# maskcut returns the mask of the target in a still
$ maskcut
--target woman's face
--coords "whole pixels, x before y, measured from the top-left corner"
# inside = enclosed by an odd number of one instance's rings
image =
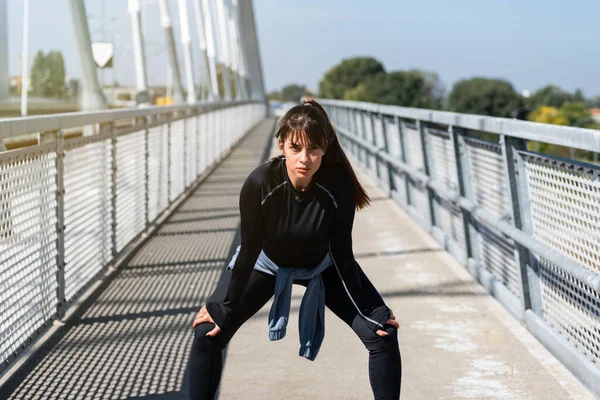
[[[285,141],[278,140],[279,147],[286,158],[286,164],[288,172],[294,175],[298,179],[306,181],[311,179],[320,167],[324,153],[323,149],[319,145],[310,144],[306,135],[302,134],[298,135],[288,135]]]

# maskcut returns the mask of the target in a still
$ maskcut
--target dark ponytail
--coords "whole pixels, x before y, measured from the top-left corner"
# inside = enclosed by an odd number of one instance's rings
[[[306,100],[302,105],[296,106],[289,110],[283,118],[279,121],[275,137],[280,140],[285,140],[288,134],[293,134],[302,131],[306,133],[310,142],[318,144],[324,149],[326,154],[323,158],[323,163],[342,166],[352,181],[356,198],[356,209],[360,210],[370,205],[370,198],[357,177],[347,157],[340,144],[332,124],[326,112],[322,106],[314,100]]]

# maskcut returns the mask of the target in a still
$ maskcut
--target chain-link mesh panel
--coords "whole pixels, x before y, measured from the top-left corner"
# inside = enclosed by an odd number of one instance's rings
[[[431,220],[429,202],[426,189],[421,189],[412,185],[411,186],[410,194],[411,198],[411,204],[414,208],[419,214],[425,222],[429,223]]]
[[[479,226],[478,240],[481,266],[493,275],[496,281],[502,284],[510,290],[517,298],[521,297],[520,287],[517,268],[515,261],[514,250],[514,242],[503,235],[498,231],[489,227]]]
[[[432,155],[431,159],[433,163],[432,167],[435,180],[450,189],[458,190],[457,174],[456,167],[455,158],[451,141],[450,142],[448,133],[439,131],[440,130],[427,129],[427,133],[431,144]]]
[[[500,145],[493,143],[475,139],[466,139],[470,163],[471,177],[471,183],[473,191],[474,201],[479,205],[501,216],[508,214],[510,212],[509,207],[507,189],[505,181],[505,177],[502,152]]]
[[[380,148],[384,148],[385,144],[384,131],[384,122],[381,116],[376,115],[372,115],[374,140],[373,144]],[[377,158],[376,159],[377,161],[373,171],[379,178],[379,184],[384,187],[389,187],[389,177],[388,173],[387,164],[383,161]]]
[[[185,120],[181,120],[171,123],[170,132],[170,201],[173,201],[182,194],[185,188],[184,178],[184,140]]]
[[[361,133],[360,137],[365,140],[370,144],[374,144],[373,139],[374,135],[373,131],[373,127],[371,123],[371,115],[368,113],[362,113],[362,118]],[[365,168],[373,174],[375,170],[375,158],[370,152],[366,151],[365,156]]]
[[[464,227],[461,210],[459,206],[449,201],[440,198],[439,203],[439,207],[440,227],[446,235],[450,238],[462,249],[466,251],[466,244],[465,240]]]
[[[209,159],[210,155],[210,151],[208,137],[208,119],[206,114],[203,114],[198,117],[199,131],[198,135],[199,147],[199,155],[198,160],[199,170],[202,174],[210,164]]]
[[[393,156],[401,160],[401,149],[399,133],[398,127],[394,120],[395,119],[386,118],[385,121],[386,136],[388,145],[388,153]]]
[[[185,182],[187,188],[195,181],[198,176],[198,144],[199,146],[198,137],[198,130],[197,117],[191,117],[186,119],[185,129],[186,141],[185,153],[186,163],[186,177]]]
[[[159,126],[149,129],[148,144],[149,157],[148,164],[148,208],[149,206],[148,215],[149,221],[153,221],[169,204],[168,182],[169,176],[169,170],[168,163],[169,159],[168,142],[168,124]]]
[[[145,130],[117,137],[117,170],[116,229],[117,249],[118,253],[134,238],[146,228],[146,200],[145,177],[146,173],[145,136]]]
[[[352,117],[353,121],[351,126],[353,130],[351,132],[354,136],[362,139],[362,134],[363,130],[362,113],[355,111]],[[363,163],[365,162],[366,152],[361,146],[357,146],[357,151],[355,156],[357,160],[359,160]]]
[[[525,160],[534,232],[534,237],[542,242],[563,253],[594,271],[600,274],[600,169],[590,166],[584,169],[569,165],[544,157],[536,157],[525,154]]]
[[[72,300],[79,290],[85,286],[93,276],[97,274],[112,258],[112,205],[111,198],[112,188],[111,139],[100,140],[91,138],[90,143],[77,145],[80,141],[65,143],[64,176],[65,195],[64,199],[65,239],[65,296],[68,301]]]
[[[404,138],[404,142],[407,148],[406,151],[409,156],[409,165],[418,171],[424,172],[424,162],[423,153],[420,134],[415,125],[413,124],[405,124],[403,131]]]
[[[600,293],[564,272],[542,258],[539,263],[540,283],[542,294],[542,308],[544,320],[587,358],[596,364],[600,364]]]
[[[57,300],[56,259],[57,255],[56,242],[56,162],[55,143],[34,148],[0,154],[0,305],[0,361],[5,362],[52,318],[56,311]]]
[[[224,140],[224,145],[223,150],[229,149],[233,142],[233,121],[232,114],[233,110],[227,109],[229,110],[224,110],[223,116],[224,122],[224,130],[223,134]]]

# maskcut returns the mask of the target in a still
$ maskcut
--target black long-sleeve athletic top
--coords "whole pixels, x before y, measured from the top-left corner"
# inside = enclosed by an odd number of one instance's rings
[[[323,163],[315,174],[308,189],[304,191],[297,191],[289,179],[284,157],[280,156],[256,168],[248,177],[242,186],[239,203],[241,216],[241,248],[234,265],[232,278],[224,301],[206,303],[207,310],[217,325],[221,327],[225,326],[239,303],[261,249],[276,264],[283,267],[302,268],[315,266],[329,252],[335,268],[343,282],[347,293],[359,313],[373,330],[382,329],[383,325],[389,318],[389,312],[382,298],[361,270],[353,255],[351,235],[355,213],[355,193],[352,181],[342,166]]]

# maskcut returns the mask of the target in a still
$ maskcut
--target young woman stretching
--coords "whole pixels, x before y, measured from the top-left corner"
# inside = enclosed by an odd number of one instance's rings
[[[299,322],[301,347],[299,355],[314,361],[324,336],[324,305],[351,327],[369,351],[369,377],[375,400],[399,400],[401,381],[401,360],[397,337],[398,324],[393,314],[355,260],[353,253],[351,234],[355,212],[369,205],[370,199],[358,180],[342,148],[324,109],[316,102],[311,100],[292,108],[278,123],[276,139],[283,154],[256,168],[248,177],[242,187],[240,197],[241,229],[241,245],[207,304],[202,307],[193,323],[195,332],[189,364],[190,394],[192,399],[213,400],[220,381],[222,366],[222,351],[240,326],[275,296],[269,317],[269,334],[272,341],[284,337],[289,312],[292,282],[307,286],[300,309]]]

